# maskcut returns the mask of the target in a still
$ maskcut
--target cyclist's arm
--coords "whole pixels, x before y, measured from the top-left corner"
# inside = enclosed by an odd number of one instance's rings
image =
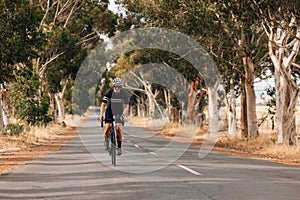
[[[124,102],[123,106],[124,105],[123,109],[123,113],[122,114],[124,118],[127,113],[128,113],[129,109],[129,97],[127,92],[125,90],[123,94],[124,95],[123,98]]]
[[[129,107],[129,105],[128,104],[124,104],[123,116],[124,116],[128,113]]]
[[[104,118],[104,114],[106,106],[106,103],[102,102],[100,109],[100,120],[103,120]]]
[[[109,90],[103,98],[102,103],[100,109],[100,120],[101,122],[104,118],[105,109],[107,105],[108,102],[112,96],[112,94],[113,90]]]

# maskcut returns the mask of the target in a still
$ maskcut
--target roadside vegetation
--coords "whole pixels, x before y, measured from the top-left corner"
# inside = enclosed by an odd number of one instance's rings
[[[227,130],[219,132],[217,141],[213,146],[213,150],[238,156],[280,163],[293,166],[300,166],[300,147],[296,145],[278,145],[276,131],[268,129],[259,129],[263,133],[256,138],[244,138],[239,135],[235,137],[229,136]],[[158,136],[181,142],[186,142],[192,145],[200,148],[205,147],[203,143],[207,138],[208,130],[208,126],[204,125],[201,127],[197,127],[189,125],[185,126],[184,129],[180,129],[180,124],[171,122],[163,123],[161,121],[148,118],[133,117],[129,119],[129,122],[137,126],[147,130]],[[191,136],[191,131],[196,130],[196,133]],[[240,131],[239,127],[237,131]]]
[[[215,1],[207,0],[195,1],[183,0],[163,1],[147,0],[118,0],[125,13],[114,13],[108,9],[109,0],[14,0],[0,0],[0,70],[0,133],[6,137],[15,137],[39,128],[50,127],[55,125],[70,126],[66,119],[66,115],[81,115],[93,104],[99,105],[103,95],[110,86],[111,80],[116,77],[123,77],[128,74],[135,85],[125,84],[125,88],[131,91],[130,106],[130,116],[151,119],[163,119],[177,127],[187,124],[208,134],[215,132],[220,133],[219,146],[234,149],[243,149],[247,152],[285,157],[299,156],[299,119],[297,111],[299,91],[300,59],[300,1],[290,0]],[[105,37],[113,37],[124,31],[143,27],[156,27],[174,30],[186,35],[198,42],[215,62],[220,74],[213,86],[205,83],[204,74],[200,74],[185,57],[159,49],[142,49],[129,52],[112,61],[106,71],[99,78],[99,86],[81,90],[78,97],[85,100],[85,104],[77,104],[72,101],[76,76],[81,65],[94,48],[103,43]],[[189,89],[185,93],[185,104],[178,100],[173,90],[149,81],[136,70],[149,63],[158,63],[176,70],[185,78]],[[254,86],[255,82],[266,80],[273,78],[273,83],[258,94]],[[171,79],[166,72],[155,71],[162,74],[165,80]],[[92,102],[88,97],[96,94],[96,102]],[[264,110],[260,112],[258,104],[263,106]],[[128,41],[124,41],[124,45],[128,45]]]

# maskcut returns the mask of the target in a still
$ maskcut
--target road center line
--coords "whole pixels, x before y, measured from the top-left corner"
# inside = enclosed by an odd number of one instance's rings
[[[193,174],[198,176],[202,175],[202,174],[187,167],[182,165],[176,165],[179,167]]]

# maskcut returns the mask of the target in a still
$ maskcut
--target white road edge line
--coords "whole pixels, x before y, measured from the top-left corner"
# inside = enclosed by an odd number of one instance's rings
[[[158,155],[154,152],[150,152],[150,154],[157,156]]]
[[[182,165],[176,165],[179,167],[193,174],[198,176],[202,175],[202,174],[187,167]]]

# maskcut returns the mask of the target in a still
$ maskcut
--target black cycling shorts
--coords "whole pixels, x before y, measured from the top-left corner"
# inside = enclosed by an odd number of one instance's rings
[[[116,114],[115,119],[111,118],[106,118],[104,119],[105,123],[113,123],[114,120],[116,123],[121,123],[124,127],[124,120],[121,120],[121,116],[123,115],[117,115]]]

